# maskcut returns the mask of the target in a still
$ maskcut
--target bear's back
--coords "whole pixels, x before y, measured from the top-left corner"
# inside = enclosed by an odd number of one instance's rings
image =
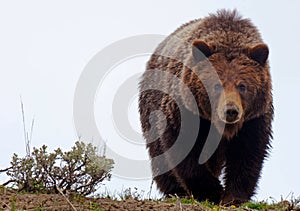
[[[178,76],[179,76],[181,68],[168,68],[175,66],[183,67],[180,63],[186,64],[189,66],[192,55],[192,44],[195,39],[200,39],[207,43],[210,46],[213,53],[223,53],[229,57],[235,57],[242,53],[250,47],[262,42],[261,37],[256,27],[251,22],[249,19],[244,19],[235,11],[220,10],[217,14],[212,14],[205,18],[194,20],[182,25],[165,39],[156,49],[149,61],[146,69],[158,69],[164,71],[168,71]]]

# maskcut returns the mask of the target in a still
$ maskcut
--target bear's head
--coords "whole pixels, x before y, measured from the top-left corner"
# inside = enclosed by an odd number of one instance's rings
[[[226,139],[230,139],[237,134],[245,122],[260,116],[269,111],[272,99],[271,92],[271,86],[268,63],[267,60],[269,52],[267,45],[260,43],[235,51],[218,51],[216,47],[212,46],[201,40],[194,40],[193,45],[192,56],[193,64],[191,69],[187,68],[182,75],[184,83],[188,85],[189,88],[196,100],[199,112],[202,118],[210,120]],[[188,108],[189,100],[184,99]]]

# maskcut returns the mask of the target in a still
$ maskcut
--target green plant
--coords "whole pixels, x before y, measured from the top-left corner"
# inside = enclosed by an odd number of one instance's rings
[[[281,199],[280,203],[273,200],[272,201],[271,203],[266,202],[268,201],[254,202],[248,202],[241,205],[241,208],[248,210],[248,209],[253,210],[270,210],[289,211],[300,211],[299,202],[300,202],[300,198],[295,198],[293,195],[290,200],[287,200]]]
[[[267,209],[269,205],[265,202],[246,202],[248,203],[244,203],[242,206],[243,208],[247,208],[257,210],[263,210]]]
[[[184,204],[194,204],[199,203],[193,198],[188,198],[184,197],[186,198],[181,198],[181,203]]]
[[[89,206],[89,210],[98,211],[104,211],[104,208],[103,210],[97,202],[90,202]]]
[[[30,157],[19,158],[17,154],[14,154],[11,162],[11,167],[6,169],[6,174],[10,177],[9,181],[2,185],[6,186],[9,184],[18,191],[46,193],[56,193],[61,192],[88,195],[96,191],[97,188],[104,179],[110,179],[111,175],[110,172],[113,166],[113,160],[108,159],[104,156],[97,155],[97,149],[90,144],[86,144],[82,142],[76,142],[70,151],[64,152],[59,148],[50,153],[47,152],[47,146],[44,145],[38,149],[34,147]]]
[[[16,210],[16,205],[15,204],[17,199],[15,199],[17,198],[13,196],[11,199],[11,210],[14,211]]]

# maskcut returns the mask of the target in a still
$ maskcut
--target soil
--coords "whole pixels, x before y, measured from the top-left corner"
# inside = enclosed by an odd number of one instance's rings
[[[71,197],[67,197],[63,195],[59,194],[21,194],[10,190],[4,189],[0,189],[0,210],[55,210],[59,211],[64,210],[99,210],[97,211],[106,210],[134,210],[138,211],[147,210],[192,210],[199,211],[205,210],[202,205],[198,204],[165,203],[167,202],[146,200],[140,201],[132,199],[125,200],[121,201],[117,200],[113,200],[106,198],[91,198],[75,196]]]
[[[114,200],[107,198],[92,198],[75,195],[71,196],[67,196],[63,194],[40,194],[18,193],[0,186],[0,211],[12,210],[13,211],[21,210],[36,211],[42,210],[49,211],[55,210],[56,211],[92,210],[97,211],[116,210],[141,211],[154,210],[165,211],[169,210],[188,211],[203,211],[214,210],[247,211],[268,210],[277,211],[275,210],[300,211],[300,206],[292,206],[292,203],[288,201],[283,201],[272,207],[258,208],[253,209],[242,207],[237,207],[233,206],[229,207],[224,207],[214,206],[213,209],[210,207],[195,201],[195,204],[182,204],[180,200],[168,203],[165,201],[155,200],[157,201],[145,200],[136,200],[132,199],[122,200]]]

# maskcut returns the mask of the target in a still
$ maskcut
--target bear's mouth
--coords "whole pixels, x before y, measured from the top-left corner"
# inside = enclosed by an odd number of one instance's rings
[[[236,137],[236,135],[241,127],[241,124],[235,123],[237,124],[225,124],[224,132],[223,133],[223,137],[224,137],[229,140],[233,138],[235,135]]]
[[[216,122],[214,124],[218,131],[222,136],[228,140],[232,139],[238,132],[240,129],[242,125],[242,117],[240,120],[235,123],[230,123],[228,124],[221,120],[220,119]]]

